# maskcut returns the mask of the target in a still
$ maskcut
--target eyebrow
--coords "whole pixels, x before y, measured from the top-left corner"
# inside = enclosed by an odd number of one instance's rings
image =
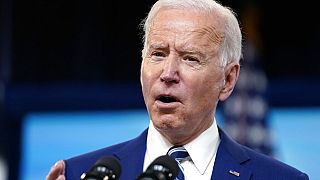
[[[153,43],[151,44],[150,44],[149,48],[154,49],[164,49],[168,47],[169,46],[164,43]]]
[[[180,50],[177,50],[178,53],[184,55],[188,54],[199,55],[202,57],[205,57],[205,53],[201,52],[202,51],[198,48],[191,46],[187,44],[183,44],[181,48],[178,49]],[[149,49],[156,49],[163,50],[168,48],[170,46],[165,43],[153,43],[149,45]]]
[[[179,52],[183,54],[198,54],[202,56],[204,56],[204,54],[205,53],[201,52],[200,48],[195,47],[191,45],[185,44],[184,44],[178,49],[180,49]]]

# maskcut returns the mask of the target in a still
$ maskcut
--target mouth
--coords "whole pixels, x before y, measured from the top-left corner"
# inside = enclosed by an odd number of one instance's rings
[[[156,100],[161,102],[164,103],[169,103],[180,102],[178,98],[174,96],[168,95],[159,95],[156,99]]]

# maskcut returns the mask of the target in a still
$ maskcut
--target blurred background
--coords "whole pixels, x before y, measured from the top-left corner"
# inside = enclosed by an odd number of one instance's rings
[[[155,0],[126,1],[106,0],[87,1],[43,0],[0,0],[0,7],[0,180],[8,180],[44,179],[51,166],[59,159],[63,159],[135,137],[148,126],[149,120],[144,104],[140,88],[139,73],[142,49],[140,23]],[[320,32],[315,3],[309,0],[298,3],[288,1],[274,2],[259,0],[220,0],[221,3],[230,7],[237,13],[243,32],[244,57],[242,61],[242,71],[235,91],[228,101],[219,105],[217,117],[219,125],[238,141],[256,150],[285,162],[309,174],[310,179],[320,179],[319,167],[320,157],[319,127],[320,123]]]

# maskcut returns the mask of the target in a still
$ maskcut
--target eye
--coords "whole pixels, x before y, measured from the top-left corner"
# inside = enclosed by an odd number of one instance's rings
[[[151,60],[154,61],[161,61],[166,57],[166,53],[162,51],[153,51],[151,54]]]
[[[158,51],[156,51],[151,54],[152,56],[161,57],[165,57],[165,53]]]
[[[183,60],[191,62],[200,62],[200,61],[197,57],[189,56],[185,56],[183,59]]]

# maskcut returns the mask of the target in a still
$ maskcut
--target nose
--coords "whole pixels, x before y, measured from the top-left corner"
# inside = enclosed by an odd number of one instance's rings
[[[162,82],[169,83],[179,83],[180,79],[179,74],[179,65],[177,59],[175,57],[171,57],[169,56],[164,62],[164,63],[161,75],[160,74],[160,79]]]

